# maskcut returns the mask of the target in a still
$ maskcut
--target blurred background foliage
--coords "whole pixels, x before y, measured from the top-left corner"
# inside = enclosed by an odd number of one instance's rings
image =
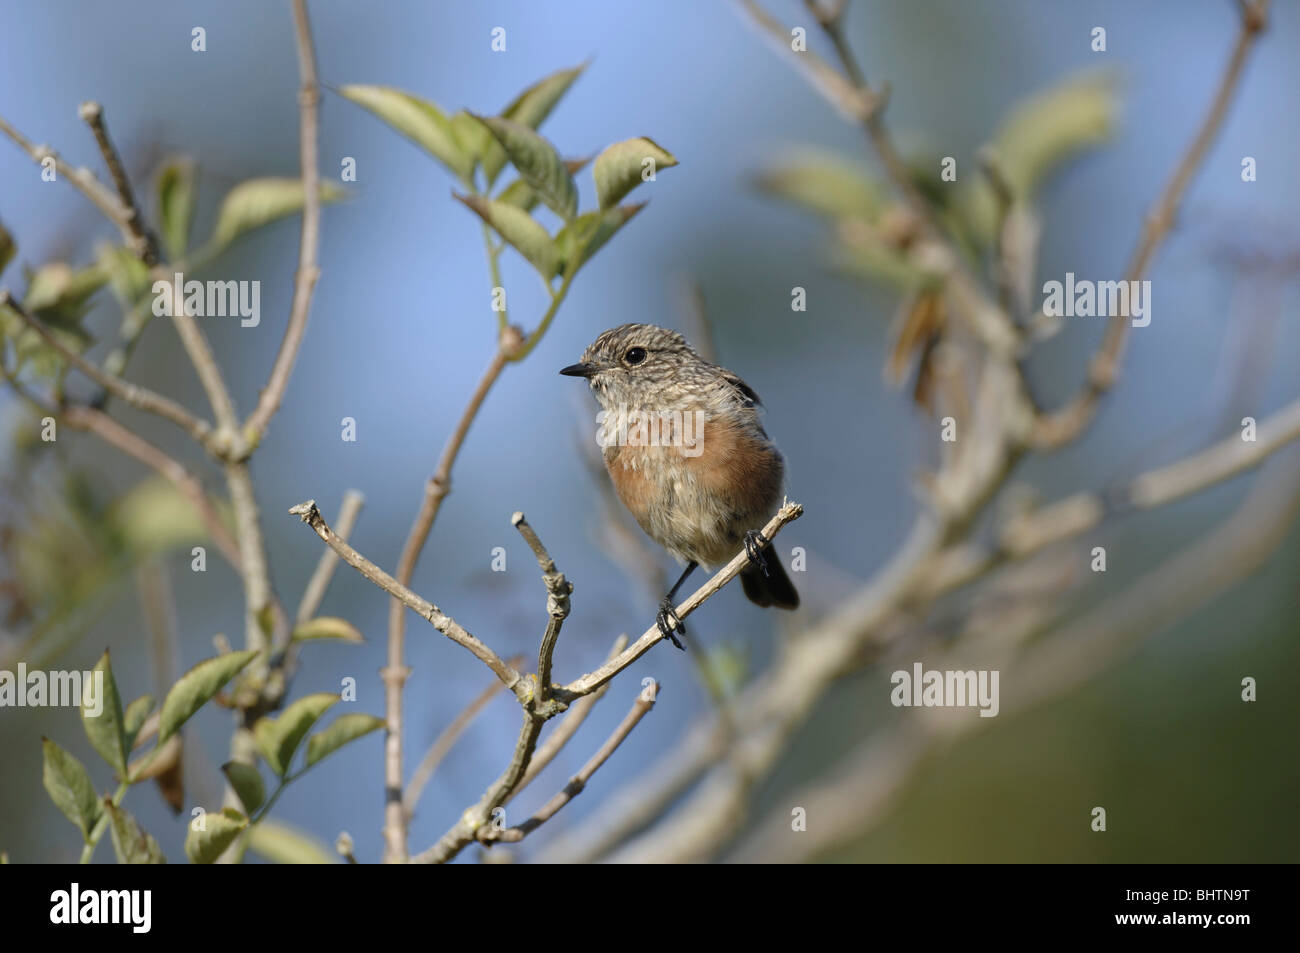
[[[595,483],[577,447],[593,427],[594,406],[555,376],[603,328],[643,320],[700,334],[686,287],[702,288],[718,357],[764,395],[768,429],[788,457],[791,493],[808,511],[781,539],[809,550],[804,613],[812,619],[847,595],[896,549],[915,511],[911,477],[936,461],[933,420],[923,406],[926,348],[945,319],[928,276],[906,253],[916,230],[850,128],[724,4],[567,5],[563,14],[506,3],[355,6],[329,0],[311,5],[324,83],[400,86],[455,110],[492,114],[541,76],[592,59],[544,130],[566,156],[591,156],[610,142],[646,135],[670,148],[682,166],[637,194],[651,204],[577,281],[552,330],[528,360],[507,370],[476,423],[414,585],[505,655],[533,649],[545,620],[541,587],[508,517],[523,508],[577,591],[556,662],[563,676],[593,667],[619,631],[641,632],[657,599],[607,557]],[[999,718],[926,755],[894,804],[869,830],[847,830],[829,860],[1291,860],[1300,846],[1295,735],[1300,533],[1293,529],[1262,571],[1158,631],[1087,687],[1021,715]],[[1116,278],[1146,209],[1205,109],[1235,25],[1231,4],[965,2],[853,4],[849,35],[870,77],[893,87],[887,116],[922,187],[973,262],[987,255],[997,212],[979,161],[991,154],[1024,203],[1025,230],[1042,229],[1038,278]],[[353,543],[391,569],[437,453],[496,343],[477,217],[451,198],[457,177],[339,95],[325,95],[321,175],[333,183],[346,156],[359,176],[324,214],[321,282],[306,345],[283,409],[253,463],[277,587],[292,605],[321,549],[284,509],[313,496],[329,517],[348,487],[368,497]],[[0,65],[0,113],[76,165],[98,165],[75,104],[101,100],[166,247],[203,277],[262,281],[262,323],[215,318],[205,325],[243,412],[254,404],[287,317],[296,248],[292,183],[297,164],[296,70],[288,9],[250,2],[111,9],[84,3],[0,9],[24,36]],[[1300,14],[1280,4],[1231,115],[1154,270],[1154,323],[1133,335],[1122,379],[1083,442],[1019,470],[1015,489],[1049,500],[1169,461],[1228,434],[1244,414],[1261,418],[1296,393],[1300,193],[1290,172],[1300,144],[1294,113]],[[4,620],[0,665],[90,669],[107,645],[125,698],[151,692],[242,626],[239,582],[218,557],[192,573],[190,546],[207,544],[202,523],[173,487],[89,437],[66,432],[47,444],[29,410],[6,393],[2,510]],[[205,404],[172,331],[140,308],[145,274],[67,183],[42,183],[29,160],[7,144],[0,152],[0,281],[72,345],[197,408]],[[624,678],[657,677],[665,698],[580,798],[548,827],[569,828],[770,660],[776,621],[725,592],[690,627],[704,670],[657,649]],[[85,756],[75,711],[0,711],[0,847],[18,861],[73,859],[79,847],[40,788],[42,733]],[[1070,619],[1167,558],[1233,510],[1255,477],[1247,476],[1194,499],[1104,528],[1110,571],[1054,593]],[[378,856],[382,794],[379,741],[369,738],[342,752],[282,798],[276,816],[329,842],[346,828],[361,858]],[[781,805],[879,727],[909,716],[888,706],[888,671],[874,667],[836,687],[756,800],[757,817]],[[338,690],[340,677],[357,678],[359,711],[379,712],[387,601],[368,582],[340,571],[322,611],[355,622],[367,644],[320,643],[305,654],[293,695]],[[490,706],[435,776],[411,829],[415,849],[434,839],[500,768],[514,738],[516,712],[502,699]],[[485,686],[481,667],[443,639],[411,623],[407,763]],[[1027,370],[1039,400],[1054,407],[1080,382],[1102,324],[1079,318],[1048,340]],[[191,724],[184,762],[190,803],[217,802],[230,725],[210,712]],[[605,702],[536,788],[540,796],[564,781],[622,716],[622,701]],[[521,256],[503,257],[512,321],[534,327],[547,301]],[[164,573],[179,662],[160,663],[141,567]],[[3,313],[4,333],[29,373],[65,387],[61,361]],[[131,809],[176,859],[185,821],[147,792]],[[114,411],[169,452],[197,460],[167,427],[115,404]],[[1111,830],[1093,835],[1087,812],[1106,804]],[[1241,156],[1258,157],[1259,182],[1241,183]],[[958,158],[957,183],[937,181],[942,157]],[[1243,676],[1259,679],[1259,702],[1238,700]],[[208,52],[190,51],[191,27],[206,27]],[[339,441],[341,418],[357,419],[358,442]],[[1108,53],[1089,50],[1095,25],[1107,27]],[[597,205],[586,175],[577,177],[581,208]],[[801,4],[771,4],[786,22],[800,22]],[[792,287],[807,289],[808,311],[790,311]],[[490,571],[495,546],[508,550],[507,572]],[[490,49],[494,26],[506,27],[506,51]],[[81,397],[95,392],[74,374],[65,383]]]

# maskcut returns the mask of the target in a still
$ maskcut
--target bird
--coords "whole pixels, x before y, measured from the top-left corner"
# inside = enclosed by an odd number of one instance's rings
[[[740,376],[701,357],[679,332],[651,324],[629,323],[604,331],[586,348],[579,362],[560,369],[561,375],[585,378],[600,407],[598,433],[604,463],[617,495],[646,534],[686,567],[662,601],[655,619],[661,634],[678,648],[685,649],[676,636],[687,632],[675,609],[675,594],[697,567],[712,569],[728,563],[742,544],[751,561],[739,573],[745,595],[758,606],[794,610],[800,597],[780,561],[762,550],[767,541],[759,531],[784,500],[785,464],[782,456],[759,422],[759,395]]]

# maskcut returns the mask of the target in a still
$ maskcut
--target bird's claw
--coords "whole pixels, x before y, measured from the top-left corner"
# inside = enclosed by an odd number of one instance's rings
[[[769,542],[759,531],[751,530],[745,534],[744,542],[746,553],[750,561],[763,571],[764,576],[770,575],[765,553],[762,548]]]
[[[686,636],[685,625],[676,614],[675,609],[671,601],[666,598],[661,604],[656,617],[656,623],[663,637],[671,641],[674,646],[684,651],[685,647],[676,636],[675,632]]]

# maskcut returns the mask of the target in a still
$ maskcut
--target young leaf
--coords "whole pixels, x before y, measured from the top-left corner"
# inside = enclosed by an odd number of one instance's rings
[[[500,115],[534,130],[538,129],[560,99],[586,67],[585,63],[579,66],[554,73],[525,90],[503,109]],[[493,183],[506,161],[505,150],[490,136],[482,154],[482,164],[489,185]]]
[[[644,207],[645,203],[633,205],[617,206],[606,210],[586,213],[573,220],[556,236],[555,243],[561,257],[560,271],[564,276],[574,273],[602,247],[621,227]]]
[[[233,652],[200,662],[184,674],[169,691],[161,710],[158,744],[162,744],[258,654],[256,650],[243,650]]]
[[[507,204],[512,205],[530,213],[539,200],[538,195],[522,177],[515,180],[499,193],[495,200]],[[591,156],[575,159],[565,159],[565,166],[570,175],[575,175],[591,161]]]
[[[607,209],[615,205],[635,187],[641,183],[646,172],[678,165],[676,158],[648,138],[640,137],[617,143],[608,147],[596,158],[593,171],[597,192],[598,203],[601,209]]]
[[[873,223],[879,216],[884,206],[884,191],[880,183],[854,164],[837,156],[815,152],[807,152],[758,175],[757,186],[765,192],[830,219],[857,218]]]
[[[241,802],[246,812],[251,815],[261,806],[265,797],[265,787],[259,771],[255,766],[233,761],[223,764],[221,768]]]
[[[212,239],[214,245],[219,251],[245,233],[300,211],[304,201],[303,188],[299,179],[269,177],[248,180],[237,185],[229,191],[223,200]],[[325,203],[338,201],[346,195],[345,189],[323,180],[320,184],[320,200]]]
[[[101,816],[102,807],[86,769],[76,758],[47,738],[43,738],[43,784],[56,806],[75,824],[81,829],[84,839],[89,843],[90,833]]]
[[[504,149],[509,159],[524,179],[546,205],[567,221],[576,214],[577,203],[576,187],[565,163],[553,146],[529,127],[511,120],[498,117],[478,117]]]
[[[319,843],[311,835],[267,817],[250,829],[248,837],[248,848],[271,862],[281,864],[335,864],[339,862],[338,856]]]
[[[219,813],[206,813],[202,830],[195,830],[192,823],[186,838],[184,848],[187,855],[194,864],[209,864],[215,862],[220,856],[248,826],[248,818],[234,808],[225,808]]]
[[[456,194],[453,196],[478,214],[487,223],[509,244],[521,253],[541,274],[544,280],[550,280],[555,274],[559,261],[556,246],[544,228],[526,212],[511,205],[479,197]]]
[[[85,703],[85,690],[81,710],[84,729],[93,747],[114,770],[119,778],[126,778],[129,744],[125,736],[124,719],[120,696],[112,672],[109,653],[107,649],[91,673],[92,687],[97,680],[102,683],[98,687],[100,712],[92,715]]]
[[[124,808],[114,805],[110,799],[106,798],[103,804],[110,817],[110,832],[115,853],[119,862],[123,864],[165,864],[166,860],[156,839],[142,828],[136,819]]]
[[[128,704],[123,717],[123,732],[126,749],[129,753],[134,747],[135,741],[153,709],[156,699],[151,695],[145,695]]]
[[[305,766],[309,767],[353,740],[384,727],[386,722],[382,719],[365,713],[349,713],[339,717],[326,728],[310,737],[308,741]]]
[[[159,172],[157,183],[158,209],[161,236],[165,251],[171,260],[182,259],[188,249],[189,234],[195,206],[195,169],[193,161],[183,158],[175,158],[166,163]]]
[[[364,639],[360,631],[345,619],[334,617],[318,617],[295,626],[291,637],[292,641],[302,641],[324,639],[337,639],[354,643],[363,643]]]
[[[298,700],[285,709],[279,718],[263,717],[254,726],[254,738],[260,750],[275,773],[282,777],[286,774],[293,756],[303,738],[323,713],[340,700],[338,694],[326,693],[317,693]]]
[[[391,87],[367,85],[346,85],[339,89],[340,94],[370,111],[397,131],[423,148],[461,179],[467,182],[473,173],[474,165],[473,155],[462,146],[454,124],[438,106],[431,102]]]

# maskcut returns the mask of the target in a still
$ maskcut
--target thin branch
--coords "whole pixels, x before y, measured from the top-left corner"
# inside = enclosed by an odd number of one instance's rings
[[[93,101],[86,101],[79,107],[79,117],[88,124],[104,159],[121,203],[126,211],[125,228],[130,237],[129,245],[147,268],[154,268],[161,260],[157,238],[147,227],[134,199],[131,187],[119,154],[111,141],[103,116],[102,105]]]
[[[1242,24],[1216,93],[1196,133],[1161,194],[1147,215],[1140,237],[1125,272],[1125,282],[1139,282],[1174,223],[1186,192],[1221,129],[1241,80],[1245,66],[1260,34],[1265,30],[1270,0],[1255,0],[1242,4]],[[1038,418],[1033,438],[1036,447],[1054,450],[1072,441],[1084,431],[1095,415],[1100,399],[1113,385],[1117,377],[1130,320],[1127,315],[1111,315],[1101,346],[1090,363],[1087,381],[1082,391],[1061,409]]]
[[[212,430],[209,422],[196,418],[177,402],[144,387],[107,373],[68,347],[56,337],[47,325],[24,308],[11,294],[8,289],[0,289],[0,307],[7,307],[16,314],[65,360],[103,388],[139,410],[153,413],[170,421],[185,430],[201,446],[206,446]]]
[[[424,790],[436,770],[472,722],[502,688],[501,682],[493,681],[469,703],[437,737],[428,749],[407,785],[403,800],[403,807],[409,824]],[[522,664],[524,656],[516,656],[506,662],[514,667]]]
[[[612,755],[645,715],[653,709],[660,686],[655,682],[644,688],[623,720],[596,753],[568,783],[565,787],[525,822],[517,826],[503,830],[489,829],[481,839],[489,843],[493,841],[518,842],[554,816],[563,807],[584,790],[591,777]]]
[[[471,426],[488,394],[507,363],[507,353],[522,341],[522,332],[508,325],[500,331],[498,348],[477,386],[442,452],[433,474],[427,483],[420,507],[409,531],[396,570],[396,582],[403,587],[409,586],[416,566],[442,504],[451,487],[451,472]],[[388,732],[385,743],[385,783],[386,791],[385,824],[386,856],[397,862],[407,857],[407,832],[401,794],[403,780],[402,753],[402,690],[410,670],[404,665],[405,605],[395,598],[389,606],[387,660],[383,672]]]
[[[54,160],[56,174],[61,175],[98,208],[109,221],[118,227],[128,242],[132,239],[129,223],[131,217],[130,212],[106,185],[100,182],[88,169],[71,167],[52,149],[44,145],[34,145],[0,115],[0,130],[35,162],[41,166],[46,158]]]
[[[594,692],[583,696],[571,705],[567,713],[547,739],[534,753],[527,772],[515,790],[516,795],[531,784],[534,779],[550,764],[581,726],[597,703],[609,689],[611,683],[607,682]],[[628,638],[624,633],[616,640],[608,658],[615,658],[627,646]]]
[[[309,621],[315,616],[328,589],[339,560],[338,556],[331,548],[323,551],[311,578],[303,592],[294,620],[300,624]],[[334,526],[339,538],[346,540],[351,536],[364,503],[364,496],[358,491],[348,490],[344,495]]]
[[[436,629],[483,661],[508,689],[519,694],[522,677],[519,672],[507,664],[494,652],[471,634],[435,605],[414,593],[383,570],[360,554],[330,528],[321,515],[313,499],[290,508],[289,513],[298,516],[347,563],[369,580],[432,624]]]
[[[596,689],[633,663],[664,637],[657,625],[653,625],[632,645],[600,667],[565,686],[565,692],[575,696],[584,695]],[[748,563],[748,555],[743,550],[673,611],[678,618],[684,620],[739,573]],[[800,504],[787,501],[761,531],[769,546],[784,525],[802,516],[803,509]]]
[[[300,118],[299,140],[301,176],[304,195],[298,267],[289,321],[267,384],[244,428],[244,440],[250,449],[258,444],[283,400],[307,327],[315,285],[319,278],[320,194],[318,148],[318,111],[320,95],[311,30],[305,0],[292,0],[301,84],[299,94]]]
[[[194,505],[217,547],[236,570],[240,570],[241,560],[239,547],[222,520],[199,480],[183,465],[103,412],[87,406],[73,405],[65,408],[62,414],[71,427],[92,432],[109,443],[153,469],[174,484]]]
[[[548,623],[540,645],[537,678],[539,700],[544,702],[550,697],[553,656],[561,628],[570,611],[570,598],[574,587],[557,569],[553,560],[522,512],[516,512],[512,517],[511,522],[524,538],[537,559],[548,594],[547,605]]]

